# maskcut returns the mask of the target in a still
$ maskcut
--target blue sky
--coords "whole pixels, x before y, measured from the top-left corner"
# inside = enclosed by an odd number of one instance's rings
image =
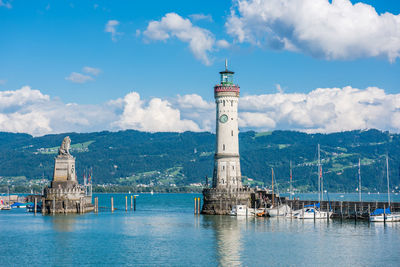
[[[400,127],[396,122],[377,123],[383,119],[395,121],[398,115],[400,75],[399,55],[400,51],[400,4],[396,1],[368,1],[328,0],[302,1],[272,0],[269,4],[257,6],[252,0],[243,1],[39,1],[0,0],[0,94],[0,103],[9,103],[0,108],[0,131],[26,132],[37,135],[66,131],[116,130],[130,128],[149,131],[213,130],[215,119],[213,115],[213,85],[219,81],[218,72],[223,68],[224,60],[228,58],[230,68],[236,72],[235,78],[241,89],[243,99],[241,122],[242,129],[268,130],[285,129],[328,132],[361,128],[380,128],[384,130],[399,131]],[[294,113],[300,114],[295,108],[283,120],[281,114],[285,103],[316,102],[311,99],[319,87],[327,90],[321,93],[326,100],[331,94],[345,98],[354,93],[363,99],[356,103],[366,103],[370,106],[387,105],[390,112],[381,111],[381,117],[371,119],[367,105],[355,110],[342,109],[338,103],[320,113],[328,112],[325,119],[310,117],[307,121],[297,120]],[[338,120],[334,128],[327,125],[332,118],[339,118],[338,110],[365,114],[358,122]],[[72,127],[59,126],[55,121],[55,112],[71,112],[71,105],[82,111],[63,117]],[[160,114],[164,108],[176,119],[169,124],[158,126],[157,120],[164,120]],[[103,118],[97,121],[83,112],[89,108],[100,112],[91,116]],[[254,101],[264,96],[268,103],[256,109]],[[267,104],[283,96],[288,99],[273,106]],[[301,93],[307,100],[292,99]],[[315,9],[307,7],[307,2],[321,7]],[[147,126],[145,121],[152,118],[156,121]],[[321,110],[317,107],[308,109],[309,113]],[[16,120],[27,120],[27,125],[21,125]],[[371,14],[377,17],[372,22],[367,19]],[[42,105],[49,105],[47,110],[37,109]],[[137,111],[132,104],[143,107]],[[315,23],[307,18],[315,16]],[[37,95],[37,102],[29,94]],[[268,20],[261,16],[267,12]],[[32,126],[32,118],[38,125]]]

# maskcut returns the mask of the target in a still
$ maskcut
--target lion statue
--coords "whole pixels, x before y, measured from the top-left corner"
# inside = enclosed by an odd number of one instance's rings
[[[67,156],[71,154],[69,152],[71,140],[69,137],[70,136],[66,136],[63,140],[61,145],[59,149],[59,155],[65,155]]]

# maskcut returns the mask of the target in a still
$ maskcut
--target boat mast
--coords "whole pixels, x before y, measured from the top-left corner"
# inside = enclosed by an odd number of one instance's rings
[[[387,177],[387,181],[388,197],[388,203],[390,209],[390,196],[389,181],[389,165],[388,158],[388,154],[386,154],[386,165],[387,169],[386,167]]]
[[[274,206],[274,200],[275,199],[274,192],[274,172],[273,168],[271,168],[272,176],[272,206]]]
[[[320,154],[320,144],[318,144],[318,200],[320,203],[321,199],[321,171]]]
[[[359,202],[363,201],[362,200],[361,184],[361,179],[360,170],[361,162],[360,164],[360,159],[359,157],[358,168],[358,172],[359,184],[358,188],[359,196]]]
[[[292,161],[290,161],[290,194],[289,199],[292,199]]]

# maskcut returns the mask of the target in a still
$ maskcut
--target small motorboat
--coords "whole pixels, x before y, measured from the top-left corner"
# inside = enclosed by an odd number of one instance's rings
[[[320,205],[319,203],[315,205],[308,205],[304,207],[304,210],[302,209],[294,211],[292,216],[295,218],[300,219],[326,219],[331,217],[333,213],[332,211],[326,212],[328,211],[321,211],[320,209]]]
[[[259,209],[249,208],[245,205],[235,205],[234,207],[233,205],[231,212],[230,210],[230,215],[233,216],[254,216],[260,214],[260,216],[261,218],[263,211],[265,215],[265,209]]]
[[[28,203],[27,202],[26,208],[28,212],[34,212],[34,203],[30,203],[32,202]],[[38,203],[37,206],[37,212],[41,212],[42,210],[42,203]]]
[[[26,203],[24,203],[16,202],[12,204],[11,207],[12,208],[26,208]]]

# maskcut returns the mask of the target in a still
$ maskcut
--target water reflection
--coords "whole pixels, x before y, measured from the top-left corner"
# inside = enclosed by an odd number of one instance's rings
[[[47,216],[47,217],[50,221],[53,228],[56,232],[72,232],[76,230],[76,222],[78,215],[69,214],[67,215],[59,215]]]
[[[204,216],[205,222],[210,224],[215,234],[215,242],[217,258],[218,262],[220,266],[242,266],[241,257],[242,250],[241,237],[241,232],[246,226],[247,218],[224,216]]]

